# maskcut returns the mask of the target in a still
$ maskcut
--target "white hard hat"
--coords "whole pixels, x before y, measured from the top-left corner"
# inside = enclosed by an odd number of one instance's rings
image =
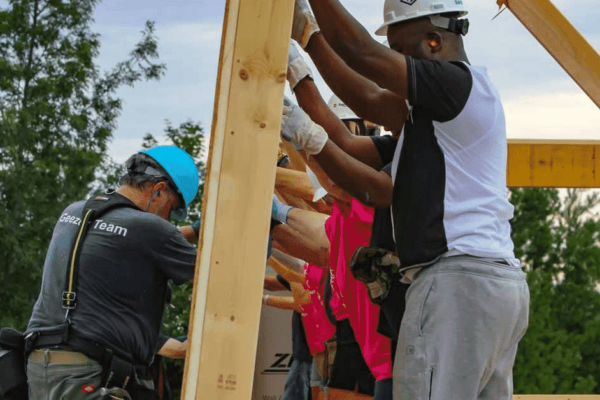
[[[326,195],[327,195],[327,191],[322,187],[317,177],[316,176],[309,167],[307,167],[306,172],[309,178],[310,182],[314,189],[315,190],[312,202],[316,202],[318,201]]]
[[[429,16],[434,26],[455,31],[458,33],[467,34],[462,32],[462,27],[458,27],[461,31],[452,28],[450,19],[440,16],[440,14],[451,13],[458,13],[459,18],[466,15],[468,11],[464,8],[463,0],[385,0],[384,7],[384,23],[374,34],[384,36],[387,34],[387,29],[390,25],[426,16]]]
[[[361,119],[347,106],[339,98],[339,97],[334,94],[327,103],[330,108],[340,120],[346,120]]]

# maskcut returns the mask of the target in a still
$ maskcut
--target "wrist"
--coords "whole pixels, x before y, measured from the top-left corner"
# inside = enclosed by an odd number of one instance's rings
[[[264,305],[268,305],[268,301],[270,297],[270,295],[266,294],[264,294],[262,300],[262,304]]]
[[[200,223],[200,219],[199,219],[191,225],[192,228],[197,237],[199,237]]]

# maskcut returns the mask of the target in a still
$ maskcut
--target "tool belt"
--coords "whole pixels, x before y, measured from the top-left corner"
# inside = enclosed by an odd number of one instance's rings
[[[25,353],[28,354],[35,349],[55,347],[56,346],[64,346],[74,351],[79,352],[96,361],[103,367],[103,379],[102,386],[124,388],[130,384],[135,384],[135,378],[146,379],[151,378],[148,366],[135,364],[125,357],[116,354],[113,350],[95,342],[77,336],[72,334],[67,335],[67,340],[64,340],[65,335],[62,329],[56,332],[35,332],[28,335],[25,339]]]
[[[138,381],[152,378],[148,366],[137,364],[126,355],[117,353],[112,349],[88,339],[78,336],[71,328],[71,315],[76,309],[78,299],[77,294],[79,266],[79,255],[89,227],[92,222],[110,210],[117,208],[138,208],[134,203],[112,191],[108,191],[103,194],[94,196],[85,203],[79,230],[74,239],[69,260],[69,265],[65,272],[65,286],[60,299],[65,313],[63,325],[51,331],[31,332],[25,339],[25,351],[27,355],[35,349],[58,347],[64,347],[83,354],[99,363],[103,367],[102,386],[108,389],[107,397],[120,398],[113,389],[130,397],[134,400],[153,400],[158,398],[157,393],[153,390],[143,387]]]
[[[23,334],[11,328],[2,328],[0,332],[0,397],[4,397],[10,400],[28,400],[28,392],[27,379],[25,369],[25,347]]]

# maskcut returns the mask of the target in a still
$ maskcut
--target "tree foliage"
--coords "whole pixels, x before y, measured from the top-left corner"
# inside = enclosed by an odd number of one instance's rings
[[[599,193],[568,189],[561,198],[557,189],[523,189],[512,191],[512,200],[516,208],[512,225],[516,254],[525,264],[531,295],[529,329],[520,344],[514,371],[515,393],[528,394],[563,394],[600,393],[600,365],[600,345],[597,338],[600,333],[600,294],[597,289],[600,278],[600,246],[598,240],[600,224],[594,211],[600,203]]]
[[[188,225],[196,221],[200,216],[202,209],[202,199],[204,187],[206,167],[202,156],[205,148],[203,128],[197,123],[190,121],[182,122],[176,129],[167,119],[165,131],[165,136],[168,142],[183,149],[195,159],[200,176],[200,188],[197,196],[190,205],[188,212],[188,219],[180,224]],[[167,335],[175,338],[187,336],[192,294],[192,288],[190,282],[179,286],[171,286],[172,290],[171,304],[167,306],[164,316],[163,327],[163,332]],[[174,398],[179,398],[183,372],[183,360],[165,360],[166,375]],[[150,148],[159,144],[152,134],[147,134],[142,145],[143,148]]]
[[[114,94],[121,85],[132,85],[143,79],[159,79],[166,67],[154,61],[158,56],[153,23],[147,22],[141,40],[134,48],[128,58],[107,72],[101,72],[94,62],[100,51],[99,35],[90,30],[93,12],[98,0],[9,0],[7,6],[0,8],[0,228],[0,280],[4,283],[0,288],[0,303],[4,307],[0,317],[0,325],[23,329],[29,317],[32,305],[38,293],[44,256],[56,219],[66,204],[85,197],[96,170],[106,156],[107,143],[115,128],[121,108],[121,100]]]

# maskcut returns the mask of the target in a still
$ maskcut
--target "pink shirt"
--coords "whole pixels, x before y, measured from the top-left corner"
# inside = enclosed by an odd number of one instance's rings
[[[335,326],[329,320],[325,311],[323,297],[326,280],[327,269],[311,264],[306,264],[304,268],[305,270],[305,282],[303,285],[304,289],[310,294],[311,299],[311,303],[306,305],[301,305],[300,309],[310,352],[314,355],[325,350],[324,342],[332,338],[335,333]]]
[[[367,364],[378,381],[392,377],[391,350],[390,340],[377,332],[380,308],[371,302],[365,285],[352,276],[349,264],[354,251],[361,246],[368,246],[371,234],[373,215],[373,209],[353,199],[349,207],[335,201],[331,216],[326,222],[326,232],[331,244],[330,251],[329,266],[331,270],[332,298],[331,303],[332,309],[338,320],[348,318]]]

